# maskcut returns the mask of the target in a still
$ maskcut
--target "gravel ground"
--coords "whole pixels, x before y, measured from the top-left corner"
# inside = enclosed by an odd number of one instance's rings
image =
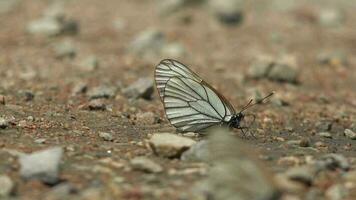
[[[46,1],[3,0],[0,7],[0,199],[109,199],[282,199],[286,200],[311,199],[349,200],[356,199],[356,57],[356,1],[328,1],[256,0],[247,2],[234,0],[208,1],[145,1],[141,0],[123,1],[108,0]],[[251,98],[258,99],[275,90],[275,94],[266,104],[254,107],[245,112],[256,115],[256,121],[249,130],[254,136],[245,136],[238,130],[215,130],[207,136],[194,133],[177,133],[167,120],[153,81],[154,66],[165,58],[174,58],[186,64],[226,97],[238,110]]]

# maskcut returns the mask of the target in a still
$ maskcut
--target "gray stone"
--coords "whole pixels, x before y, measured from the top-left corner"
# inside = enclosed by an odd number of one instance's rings
[[[345,16],[342,10],[334,8],[328,8],[321,10],[319,14],[319,22],[322,26],[329,27],[336,27],[342,25],[345,19]]]
[[[10,195],[11,193],[12,192],[13,192],[15,184],[14,183],[11,179],[11,178],[6,175],[0,175],[0,198],[2,197],[6,197]]]
[[[35,139],[34,142],[38,144],[42,144],[46,142],[46,139],[42,138],[37,138],[39,139]]]
[[[258,162],[257,155],[254,154],[254,149],[241,141],[226,130],[214,130],[209,135],[209,150],[211,158],[212,167],[209,171],[208,184],[209,182],[208,194],[212,196],[212,199],[237,200],[248,199],[261,199],[265,200],[270,199],[275,199],[278,195],[277,189],[270,175],[263,165],[264,164]]]
[[[62,148],[58,147],[53,147],[55,148],[51,148],[35,152],[31,154],[24,155],[19,158],[19,162],[21,167],[20,172],[21,177],[27,180],[30,179],[38,179],[45,183],[50,184],[56,184],[59,180],[58,176],[59,172],[59,166],[63,152]]]
[[[225,24],[231,25],[234,24],[238,24],[242,22],[243,18],[243,0],[210,0],[209,3],[210,7],[212,11],[219,21]]]
[[[88,91],[88,95],[90,99],[106,98],[110,98],[114,96],[117,88],[104,85],[100,85],[100,86],[95,87],[91,89]]]
[[[320,132],[317,134],[321,137],[328,138],[332,138],[332,134],[329,132]]]
[[[170,43],[165,45],[164,45],[162,49],[162,55],[163,55],[170,58],[175,58],[184,57],[182,56],[186,55],[186,51],[183,45],[179,43]]]
[[[348,64],[348,60],[346,54],[341,50],[333,50],[331,51],[322,52],[318,55],[317,56],[317,60],[319,64],[325,64],[334,66],[336,65],[343,66],[347,66]]]
[[[75,83],[72,89],[71,95],[74,96],[84,93],[87,91],[88,87],[87,83],[83,82],[79,82]]]
[[[27,28],[27,32],[31,34],[47,36],[52,36],[59,35],[62,31],[62,27],[61,23],[57,20],[53,18],[49,18],[45,17],[44,18],[40,18],[33,21],[28,24]]]
[[[113,137],[111,133],[105,132],[99,132],[99,138],[100,136],[103,140],[108,141],[112,141],[113,139]]]
[[[98,69],[99,65],[99,61],[97,57],[95,56],[90,56],[82,60],[80,64],[80,68],[86,71],[93,71],[97,69]]]
[[[137,114],[136,115],[136,120],[141,124],[154,124],[160,119],[152,112],[141,112]]]
[[[123,89],[122,92],[126,98],[132,99],[143,98],[148,100],[151,99],[151,94],[152,96],[154,86],[152,85],[154,84],[152,79],[150,78],[140,78],[129,86]]]
[[[35,97],[35,95],[32,91],[28,90],[20,90],[19,92],[22,97],[23,95],[24,100],[27,101],[32,101]]]
[[[107,107],[104,100],[102,99],[94,99],[90,100],[90,101],[88,105],[89,110],[106,110]]]
[[[295,167],[288,169],[285,173],[286,176],[291,180],[300,182],[308,186],[311,186],[313,181],[315,177],[316,172],[312,167],[308,166],[298,166],[300,167]]]
[[[155,133],[149,141],[150,146],[154,153],[160,156],[171,158],[175,158],[180,157],[183,152],[189,149],[192,145],[196,143],[195,141],[189,138],[184,137],[169,133]]]
[[[350,129],[345,129],[344,131],[344,135],[348,138],[352,140],[356,140],[356,132],[355,132]]]
[[[54,19],[60,22],[64,20],[65,16],[65,12],[63,3],[61,3],[57,1],[58,2],[53,3],[45,9],[43,13],[43,17],[46,18]]]
[[[155,28],[150,28],[146,30],[145,30],[137,35],[133,41],[129,44],[129,46],[128,50],[133,53],[140,55],[155,55],[159,54],[162,47],[164,43],[164,38],[162,32]]]
[[[267,76],[273,65],[273,62],[269,61],[265,60],[267,61],[258,61],[254,63],[249,67],[248,72],[247,72],[249,77],[254,78],[262,78]]]
[[[69,58],[74,58],[76,55],[77,50],[76,49],[74,45],[71,41],[67,40],[62,42],[61,42],[55,45],[54,46],[54,50],[56,58],[60,59]]]
[[[273,65],[272,69],[269,71],[268,76],[269,79],[274,80],[286,82],[295,83],[297,82],[298,72],[295,68],[289,65],[280,63],[276,63],[278,64]]]
[[[46,198],[43,199],[51,199],[55,200],[66,199],[71,199],[67,197],[69,196],[69,195],[74,193],[78,190],[70,183],[67,182],[61,183],[52,188],[46,195]]]
[[[322,121],[318,121],[316,124],[316,130],[320,132],[323,132],[330,131],[332,127],[332,122],[330,121],[324,120],[320,120]]]
[[[9,126],[8,122],[5,118],[1,117],[0,118],[0,129],[4,129],[8,127]]]
[[[155,5],[156,11],[157,11],[159,15],[164,16],[169,15],[176,12],[177,11],[184,7],[184,6],[187,1],[188,0],[164,0],[166,1],[155,0]]]
[[[204,140],[196,143],[189,148],[189,150],[185,151],[182,155],[181,159],[185,161],[204,162],[210,161],[209,160],[209,156],[208,141]]]
[[[348,191],[346,187],[341,184],[336,184],[331,186],[326,190],[325,195],[326,196],[328,200],[343,200],[348,195]]]
[[[308,138],[302,138],[299,143],[299,146],[302,147],[310,147],[311,145],[311,140]]]
[[[349,164],[347,160],[343,155],[339,154],[331,153],[332,154],[327,154],[318,159],[315,163],[315,167],[319,170],[329,169],[333,170],[338,168],[344,170],[348,170],[349,168]]]
[[[134,168],[132,169],[143,171],[149,173],[158,173],[163,171],[163,169],[160,165],[149,159],[145,157],[137,157],[130,160],[131,167]]]

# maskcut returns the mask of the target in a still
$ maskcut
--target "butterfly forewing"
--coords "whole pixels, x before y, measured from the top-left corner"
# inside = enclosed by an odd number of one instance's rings
[[[192,79],[198,82],[202,81],[201,80],[198,75],[195,74],[195,73],[185,66],[177,61],[169,59],[165,59],[160,62],[156,67],[155,72],[155,76],[156,86],[162,101],[163,101],[164,91],[165,86],[169,79],[173,77],[183,77]]]
[[[198,132],[215,125],[226,123],[230,116],[236,113],[230,103],[221,95],[186,66],[176,61],[167,59],[160,62],[160,63],[156,68],[155,75],[156,85],[162,101],[164,105],[167,118],[168,118],[172,125],[176,127],[180,131],[186,132],[191,131]]]

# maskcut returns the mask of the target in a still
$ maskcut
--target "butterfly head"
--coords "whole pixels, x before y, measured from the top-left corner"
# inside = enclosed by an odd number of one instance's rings
[[[244,114],[241,112],[238,113],[232,116],[229,122],[229,126],[233,128],[240,128],[240,124],[241,122],[244,118]]]

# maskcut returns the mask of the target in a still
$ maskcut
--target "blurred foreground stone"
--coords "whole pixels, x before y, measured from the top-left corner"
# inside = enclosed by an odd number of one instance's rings
[[[62,148],[58,147],[53,148],[47,149],[36,152],[26,155],[20,157],[19,160],[21,168],[20,173],[22,178],[27,179],[25,180],[32,179],[38,179],[47,184],[56,184],[59,180],[58,173],[59,175],[59,166],[63,152]]]
[[[189,149],[192,145],[196,143],[195,141],[189,138],[184,137],[169,133],[158,133],[153,135],[149,142],[150,145],[154,153],[160,156],[171,158],[178,158],[185,151]]]
[[[210,142],[209,148],[211,159],[213,166],[210,171],[208,182],[208,195],[213,199],[236,200],[266,200],[279,199],[279,193],[275,186],[272,177],[264,166],[259,163],[256,155],[253,154],[254,150],[242,142],[228,131],[220,129],[216,129],[211,132]]]

